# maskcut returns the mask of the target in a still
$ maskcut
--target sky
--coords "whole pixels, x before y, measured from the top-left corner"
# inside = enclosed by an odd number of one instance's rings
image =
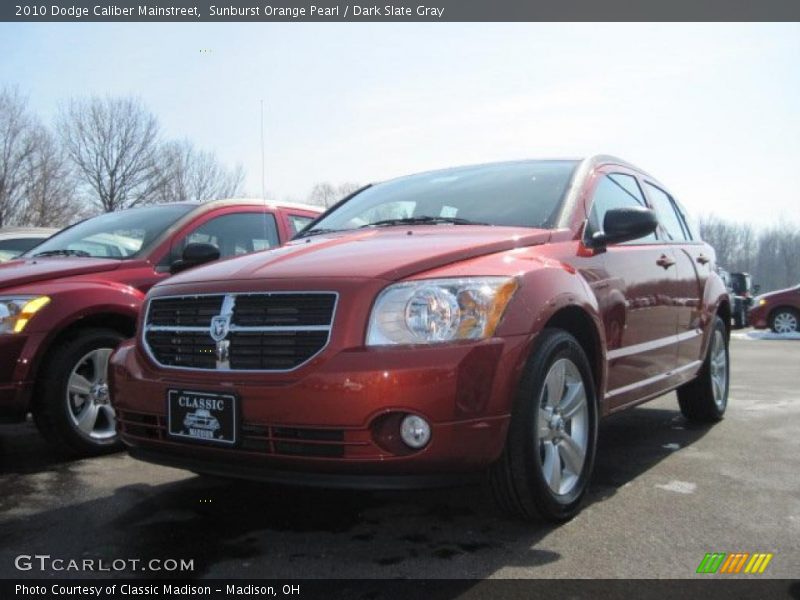
[[[264,103],[265,179],[269,197],[302,201],[318,181],[367,183],[428,169],[507,159],[584,156],[598,152],[622,157],[658,177],[694,214],[711,214],[763,226],[800,219],[800,24],[584,24],[340,23],[66,24],[2,23],[0,27],[0,84],[14,84],[29,97],[32,109],[50,123],[66,98],[89,95],[137,95],[159,118],[165,138],[188,138],[230,164],[241,163],[247,171],[246,191],[261,196],[260,105]]]

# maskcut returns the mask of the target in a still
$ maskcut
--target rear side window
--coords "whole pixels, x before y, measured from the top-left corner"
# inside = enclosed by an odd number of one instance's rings
[[[607,211],[613,209],[622,208],[647,207],[642,191],[634,177],[626,174],[612,173],[603,176],[594,191],[589,219],[588,230],[589,235],[602,231],[604,218]],[[657,239],[653,233],[648,236],[634,241],[636,242],[652,242]]]
[[[652,184],[646,183],[650,199],[657,214],[659,222],[670,240],[677,241],[684,241],[692,238],[686,225],[672,198],[665,192]]]
[[[672,198],[674,204],[682,221],[687,235],[687,239],[696,240],[700,239],[697,226],[692,216],[688,213],[677,199]]]

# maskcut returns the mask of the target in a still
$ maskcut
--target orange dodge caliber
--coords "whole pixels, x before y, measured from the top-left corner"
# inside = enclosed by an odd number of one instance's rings
[[[408,176],[363,188],[334,206],[282,248],[202,266],[157,284],[148,294],[135,339],[122,344],[111,358],[110,377],[120,436],[134,458],[208,474],[323,487],[398,488],[462,482],[474,474],[484,474],[500,506],[525,518],[567,519],[577,513],[593,472],[599,418],[677,389],[681,412],[690,420],[713,421],[722,418],[728,398],[730,307],[726,290],[715,271],[715,255],[667,188],[647,173],[617,158],[599,156],[580,160],[532,160],[456,168]]]

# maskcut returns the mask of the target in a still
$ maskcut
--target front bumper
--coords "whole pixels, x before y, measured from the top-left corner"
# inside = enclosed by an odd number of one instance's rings
[[[123,344],[111,358],[112,400],[117,411],[120,434],[134,457],[200,472],[257,479],[334,487],[421,487],[432,483],[445,484],[486,467],[498,458],[504,446],[512,400],[533,336],[514,337],[435,347],[363,349],[343,350],[311,363],[296,374],[259,373],[187,372],[155,367],[132,343]],[[241,424],[239,442],[236,448],[209,447],[173,439],[167,435],[166,398],[170,388],[237,394],[241,402]],[[431,424],[431,441],[423,450],[413,451],[398,441],[398,416],[410,413],[421,415]]]
[[[330,472],[311,472],[300,470],[282,470],[244,462],[221,459],[198,457],[161,448],[151,448],[132,446],[129,450],[130,455],[139,460],[168,467],[185,469],[196,473],[226,478],[244,479],[261,482],[295,486],[334,489],[395,490],[447,487],[477,482],[476,473],[463,473],[457,472],[446,474],[389,475],[357,474]]]
[[[28,380],[29,367],[31,360],[28,350],[30,346],[28,335],[0,335],[0,422],[15,422],[23,419],[28,411],[34,382]]]
[[[764,329],[769,327],[768,316],[769,311],[767,305],[755,305],[748,312],[747,317],[749,325],[757,329]]]

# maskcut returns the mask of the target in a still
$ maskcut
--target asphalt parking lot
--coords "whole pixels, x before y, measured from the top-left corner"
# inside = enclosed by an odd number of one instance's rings
[[[518,577],[691,578],[706,552],[771,552],[775,555],[762,577],[796,578],[800,568],[800,341],[733,339],[730,404],[725,421],[711,427],[690,426],[680,416],[674,394],[606,420],[601,426],[597,468],[586,507],[574,521],[558,527],[516,522],[499,517],[479,487],[397,493],[331,492],[202,479],[187,472],[147,465],[120,454],[91,460],[64,461],[50,455],[32,424],[0,426],[0,577],[43,577],[53,573],[15,570],[14,557],[21,554],[44,554],[65,558],[194,558],[195,577],[306,577],[457,578]],[[58,576],[82,577],[88,574],[61,572]]]

